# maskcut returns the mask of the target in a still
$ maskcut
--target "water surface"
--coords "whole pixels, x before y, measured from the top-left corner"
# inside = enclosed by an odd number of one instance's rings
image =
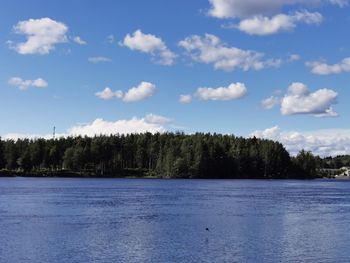
[[[350,262],[350,181],[269,181],[247,180],[166,180],[25,178],[0,178],[0,262],[85,262],[231,262]]]

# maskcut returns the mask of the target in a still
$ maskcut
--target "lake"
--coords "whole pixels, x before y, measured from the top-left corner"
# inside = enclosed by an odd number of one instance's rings
[[[350,262],[350,181],[325,180],[304,181],[254,180],[190,180],[100,179],[26,178],[0,178],[0,262],[66,262],[163,262],[294,262]]]

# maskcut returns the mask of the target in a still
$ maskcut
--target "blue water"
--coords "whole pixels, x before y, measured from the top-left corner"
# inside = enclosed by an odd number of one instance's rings
[[[77,262],[81,263],[94,262],[242,262],[350,262],[350,181],[280,181],[234,180],[168,180],[100,179],[7,178],[0,178],[0,262]]]

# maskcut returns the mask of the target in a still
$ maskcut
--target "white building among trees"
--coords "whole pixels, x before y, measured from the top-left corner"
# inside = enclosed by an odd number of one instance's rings
[[[350,167],[344,167],[340,168],[340,169],[342,173],[340,174],[343,176],[350,176]]]

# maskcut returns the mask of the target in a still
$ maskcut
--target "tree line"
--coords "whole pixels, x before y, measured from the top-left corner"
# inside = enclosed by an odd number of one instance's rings
[[[350,155],[339,155],[341,156],[330,157],[322,158],[324,159],[320,160],[320,168],[331,169],[339,169],[343,167],[350,167]]]
[[[302,151],[295,157],[291,157],[288,152],[281,143],[263,139],[237,137],[233,135],[227,135],[203,133],[188,135],[181,133],[145,133],[141,134],[118,135],[87,137],[71,137],[52,139],[32,139],[0,140],[0,175],[16,175],[14,174],[45,176],[94,176],[98,177],[151,176],[165,178],[255,178],[259,179],[268,178],[312,178],[317,176],[316,171],[321,161],[310,152]]]

